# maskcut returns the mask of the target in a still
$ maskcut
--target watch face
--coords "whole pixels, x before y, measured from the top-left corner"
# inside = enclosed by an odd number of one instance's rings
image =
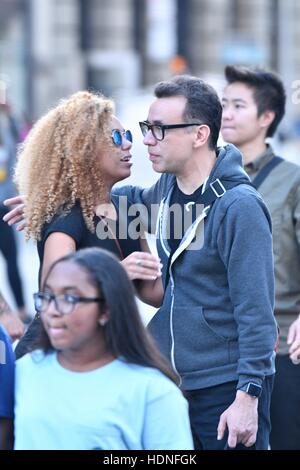
[[[254,383],[250,382],[247,386],[246,391],[249,395],[256,397],[259,397],[261,393],[262,389],[262,387]]]

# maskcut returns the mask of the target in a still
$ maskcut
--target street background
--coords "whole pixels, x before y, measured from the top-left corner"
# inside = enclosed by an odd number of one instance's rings
[[[284,81],[287,94],[287,110],[276,139],[273,143],[277,154],[300,164],[300,0],[38,0],[0,0],[0,102],[10,104],[13,113],[25,130],[61,98],[81,89],[87,88],[100,91],[114,98],[117,105],[117,113],[125,127],[131,129],[134,137],[132,177],[124,182],[146,186],[151,185],[158,177],[152,170],[137,122],[146,118],[154,83],[175,74],[188,72],[207,80],[221,93],[224,84],[223,69],[226,64],[263,65],[278,72]],[[32,293],[37,290],[38,262],[35,245],[31,242],[25,243],[23,235],[18,233],[19,264],[24,282],[24,292],[28,311],[33,314]],[[11,304],[15,307],[6,277],[4,262],[0,254],[0,288]],[[142,306],[143,317],[148,321],[155,309]]]

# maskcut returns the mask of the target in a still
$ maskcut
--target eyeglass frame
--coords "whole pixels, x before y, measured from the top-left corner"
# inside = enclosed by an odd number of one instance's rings
[[[86,303],[95,302],[100,303],[104,301],[104,297],[85,297],[69,294],[62,294],[57,296],[53,294],[46,292],[37,292],[33,294],[35,309],[40,314],[46,312],[50,305],[52,301],[54,301],[55,307],[58,312],[62,315],[68,315],[72,314],[78,303]],[[62,312],[58,305],[57,298],[65,297],[66,296],[72,299],[72,302],[69,302],[69,305],[72,306],[71,310],[68,312]],[[46,307],[42,309],[37,308],[36,303],[36,299],[42,296],[44,300],[46,295],[48,298],[48,303]]]
[[[164,139],[165,135],[165,130],[171,129],[182,128],[187,128],[185,127],[204,125],[203,123],[190,123],[170,124],[150,124],[149,122],[145,121],[140,121],[139,124],[142,134],[145,138],[146,133],[150,131],[150,129],[153,136],[157,141],[161,141]],[[162,138],[157,138],[157,137],[153,131],[153,127],[158,127],[161,129],[162,133]],[[143,133],[143,126],[147,126],[147,132]]]
[[[111,136],[114,145],[121,148],[123,141],[123,135],[125,139],[130,142],[133,143],[133,137],[132,133],[129,129],[122,131],[119,129],[112,129]],[[119,134],[121,138],[119,145],[116,141],[114,137],[114,135],[115,133]]]

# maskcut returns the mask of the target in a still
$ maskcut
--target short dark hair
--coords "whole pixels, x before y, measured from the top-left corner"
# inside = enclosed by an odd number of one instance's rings
[[[221,125],[222,107],[217,93],[214,88],[199,78],[188,75],[178,75],[169,80],[160,82],[155,86],[154,93],[157,98],[161,98],[177,96],[182,96],[186,98],[187,102],[183,115],[183,119],[187,122],[191,119],[195,119],[208,126],[211,132],[208,143],[211,149],[216,149],[218,139]]]
[[[257,107],[258,117],[266,111],[272,111],[275,113],[275,117],[273,121],[270,125],[267,131],[266,137],[272,137],[284,115],[285,111],[286,95],[283,83],[276,73],[258,67],[252,68],[241,66],[228,65],[225,69],[225,76],[228,83],[229,84],[240,82],[245,84],[254,90],[253,97]]]
[[[104,298],[104,304],[99,305],[100,311],[107,307],[109,311],[109,320],[104,327],[104,333],[108,350],[113,356],[118,357],[130,363],[158,369],[173,381],[178,382],[166,359],[161,355],[143,324],[136,304],[134,288],[119,260],[112,254],[106,250],[98,248],[85,248],[61,258],[54,262],[50,267],[45,278],[42,289],[54,267],[61,262],[71,262],[75,263],[86,271],[92,284],[98,289],[99,295]],[[45,353],[53,350],[48,335],[41,324],[39,335],[32,349],[43,349]]]

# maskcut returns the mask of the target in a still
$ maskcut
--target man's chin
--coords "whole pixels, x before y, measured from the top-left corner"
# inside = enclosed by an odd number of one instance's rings
[[[157,163],[152,162],[152,168],[155,172],[160,173],[164,173],[167,171],[163,168]]]
[[[238,145],[237,138],[236,140],[232,132],[224,131],[225,132],[221,132],[222,140],[223,138],[224,142],[229,143],[236,145]]]

